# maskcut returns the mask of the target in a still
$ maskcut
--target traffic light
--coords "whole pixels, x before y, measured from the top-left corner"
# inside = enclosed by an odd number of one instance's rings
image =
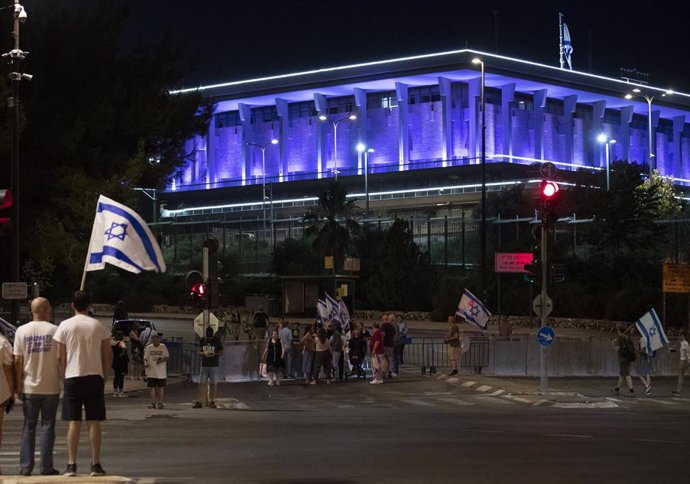
[[[538,245],[535,245],[532,250],[533,257],[531,263],[524,265],[524,269],[525,273],[524,277],[527,282],[538,285],[540,284],[542,271],[541,268],[540,249]]]
[[[0,226],[7,224],[10,220],[10,212],[12,208],[13,202],[12,194],[11,190],[5,189],[0,189]]]
[[[542,204],[542,208],[541,212],[542,216],[542,223],[546,229],[554,226],[558,219],[558,215],[554,210],[555,204],[556,206],[560,198],[560,186],[555,182],[547,180],[541,180],[540,195]]]
[[[205,301],[207,298],[207,289],[204,283],[202,272],[195,270],[193,270],[188,272],[185,278],[186,283],[189,288],[188,300],[198,305]]]

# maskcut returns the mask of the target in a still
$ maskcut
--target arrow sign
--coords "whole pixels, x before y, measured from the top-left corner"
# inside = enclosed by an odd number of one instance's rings
[[[545,347],[550,345],[554,342],[555,338],[555,333],[553,329],[549,326],[541,327],[537,333],[537,340],[540,345]]]

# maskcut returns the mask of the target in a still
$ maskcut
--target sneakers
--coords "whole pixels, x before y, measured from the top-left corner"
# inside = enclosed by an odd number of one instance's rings
[[[71,477],[73,477],[77,475],[77,468],[76,464],[68,464],[66,469],[63,474],[63,475]]]
[[[680,396],[680,392],[676,391],[672,391],[671,394],[672,392],[672,396]]]
[[[458,374],[458,370],[457,369],[453,369],[450,373],[449,371],[449,376],[454,376]]]
[[[150,403],[148,406],[149,409],[154,409],[156,408],[156,404],[154,403]]]
[[[114,397],[116,398],[120,396],[119,392],[114,392],[113,394],[113,398]]]
[[[217,408],[217,406],[214,401],[211,401],[209,404],[209,408],[213,408],[213,409]]]
[[[158,410],[159,409],[163,409],[164,407],[163,403],[159,402],[157,405]]]
[[[619,396],[619,388],[616,388],[612,389],[612,394],[615,396]]]
[[[383,380],[379,379],[375,379],[368,382],[371,384],[382,384],[383,382]]]
[[[54,469],[44,470],[41,473],[41,475],[46,476],[59,475],[60,473],[58,470],[53,468]]]
[[[97,463],[91,465],[91,471],[90,475],[93,476],[102,476],[106,475],[106,473],[99,463]]]
[[[279,386],[281,385],[280,380],[276,380],[275,383],[278,387]]]
[[[315,385],[316,384],[316,380],[312,380],[308,383],[311,385]]]
[[[30,470],[26,469],[21,469],[19,474],[22,476],[27,477],[31,476],[32,474],[32,472]]]
[[[636,395],[634,390],[632,389],[630,389],[628,396],[631,398],[635,398]]]
[[[128,398],[128,395],[123,392],[120,392],[119,395],[120,398]]]
[[[195,401],[193,405],[193,408],[198,409],[198,408],[202,408],[202,405],[200,401]]]
[[[271,380],[269,380],[268,385],[269,386],[273,386],[274,384],[275,383]]]

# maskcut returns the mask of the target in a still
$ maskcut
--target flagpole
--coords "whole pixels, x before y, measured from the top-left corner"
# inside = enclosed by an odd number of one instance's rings
[[[90,243],[89,245],[89,249],[87,249],[87,255],[85,261],[80,287],[80,291],[84,291],[87,271],[88,262],[90,257]]]
[[[563,44],[563,35],[562,20],[563,14],[559,12],[558,16],[559,20],[559,58],[560,68],[563,69],[564,67]]]

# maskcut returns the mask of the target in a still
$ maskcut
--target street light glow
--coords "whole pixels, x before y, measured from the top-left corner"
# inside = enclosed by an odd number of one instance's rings
[[[352,114],[347,118],[351,121],[353,121],[357,119],[357,116],[354,114]]]
[[[357,151],[361,153],[365,151],[366,150],[366,146],[362,143],[361,142],[356,145],[356,147]]]
[[[482,62],[482,60],[478,58],[474,58],[473,60],[472,58],[472,63],[475,64],[481,64]]]
[[[271,140],[271,144],[275,145],[279,143],[279,140],[274,138],[274,139]]]
[[[319,115],[318,119],[322,121],[326,121],[328,119],[326,115],[322,114],[320,115]]]
[[[602,133],[597,136],[597,141],[601,143],[606,143],[608,140],[608,138],[606,134]]]

